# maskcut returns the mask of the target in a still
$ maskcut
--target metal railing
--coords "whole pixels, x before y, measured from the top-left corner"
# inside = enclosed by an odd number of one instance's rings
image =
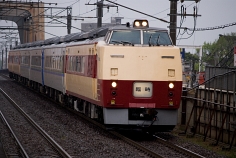
[[[212,68],[206,69],[206,81],[202,85],[196,86],[190,89],[183,90],[182,103],[182,109],[181,124],[184,125],[186,124],[185,129],[185,133],[191,132],[192,136],[196,134],[200,134],[204,136],[204,142],[208,138],[215,139],[215,145],[218,145],[219,142],[223,142],[229,144],[229,150],[236,142],[235,138],[236,134],[236,109],[235,105],[236,99],[236,69],[231,69],[227,68],[227,70],[221,70],[217,67],[216,69]]]

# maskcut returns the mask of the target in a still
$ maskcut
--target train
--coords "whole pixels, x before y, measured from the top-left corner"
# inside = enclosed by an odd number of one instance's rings
[[[104,124],[108,130],[137,130],[152,131],[156,132],[161,131],[171,131],[177,124],[178,110],[181,102],[182,84],[182,66],[181,62],[180,49],[173,45],[168,30],[163,28],[149,27],[149,22],[144,19],[138,19],[130,23],[105,26],[87,32],[70,34],[65,36],[56,37],[41,41],[23,44],[18,45],[9,51],[8,62],[9,76],[19,82],[31,88],[52,98],[68,107]]]

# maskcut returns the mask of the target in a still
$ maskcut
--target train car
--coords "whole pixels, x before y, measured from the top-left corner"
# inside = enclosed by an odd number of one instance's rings
[[[41,47],[37,47],[37,48],[30,49],[30,78],[29,77],[30,82],[30,86],[36,88],[34,89],[39,89],[40,85],[44,86],[43,85],[43,72],[42,55],[42,49]]]
[[[179,48],[174,46],[166,29],[149,27],[148,20],[135,20],[132,27],[128,22],[126,25],[119,25],[101,28],[93,30],[87,33],[74,34],[68,41],[65,37],[64,44],[53,44],[49,46],[42,46],[41,50],[34,48],[30,54],[31,64],[31,69],[35,71],[30,72],[31,80],[39,85],[42,93],[49,93],[48,89],[53,90],[53,95],[50,96],[70,107],[92,118],[102,122],[110,129],[138,129],[156,131],[168,131],[173,129],[177,123],[177,114],[180,103],[182,88],[182,68]],[[40,62],[35,59],[37,56]],[[10,52],[11,55],[16,50]],[[36,65],[38,66],[36,71]]]
[[[19,50],[16,50],[12,51],[10,54],[9,52],[8,62],[9,76],[12,76],[10,77],[17,79],[15,80],[19,80],[20,72],[20,63],[21,55]]]
[[[24,83],[24,84],[28,84],[28,83],[30,79],[30,54],[31,50],[30,49],[26,49],[21,51],[20,50],[21,58],[20,67],[21,71],[20,76],[20,81]]]
[[[14,56],[13,55],[13,51],[11,51],[11,55],[9,52],[8,59],[8,67],[9,73],[9,77],[13,78],[13,69],[12,68],[13,64],[13,60]]]
[[[64,74],[64,66],[65,48],[65,44],[59,44],[57,45],[47,46],[43,48],[42,53],[43,58],[42,59],[43,66],[42,79],[42,84],[45,90],[45,92],[51,96],[56,92],[61,92],[59,93],[65,94]]]

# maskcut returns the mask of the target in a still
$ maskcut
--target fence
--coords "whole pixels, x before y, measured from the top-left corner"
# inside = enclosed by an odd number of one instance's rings
[[[188,90],[184,91],[182,98],[182,106],[180,110],[182,110],[181,115],[181,124],[186,124],[185,133],[191,133],[193,137],[196,133],[204,136],[204,140],[209,137],[215,140],[215,146],[220,142],[229,143],[229,149],[235,144],[236,130],[236,109],[235,105],[236,97],[236,69],[207,67],[206,70],[205,82],[201,85]]]

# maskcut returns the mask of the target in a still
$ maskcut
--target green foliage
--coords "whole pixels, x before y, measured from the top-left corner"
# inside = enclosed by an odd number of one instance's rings
[[[199,60],[199,58],[197,54],[191,54],[190,52],[186,52],[188,53],[185,53],[185,60],[188,61],[195,61]]]
[[[199,55],[199,54],[198,50],[195,54],[191,54],[190,52],[186,52],[185,55],[185,61],[187,61],[191,63],[192,65],[193,63],[193,70],[198,70]]]
[[[226,54],[230,53],[232,50],[233,49],[236,38],[236,33],[230,33],[232,34],[221,35],[220,34],[219,39],[216,40],[212,43],[204,42],[203,48],[202,61],[208,63],[206,64],[214,66],[216,65],[222,60],[225,58]]]

